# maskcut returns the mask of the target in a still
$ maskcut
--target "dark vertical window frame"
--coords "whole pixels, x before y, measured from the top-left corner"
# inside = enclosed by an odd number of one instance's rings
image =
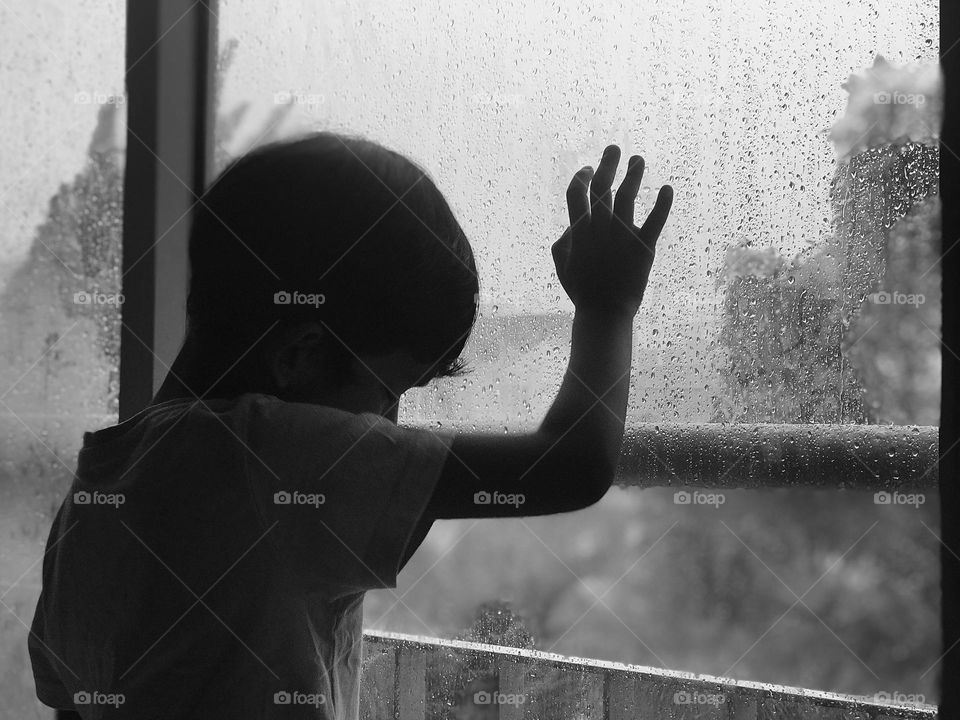
[[[188,272],[187,247],[191,208],[201,197],[211,163],[213,110],[211,89],[215,71],[216,0],[127,0],[126,84],[128,105],[127,153],[124,186],[122,316],[120,363],[119,413],[122,421],[147,406],[174,359],[183,340]]]
[[[956,391],[960,383],[960,331],[956,322],[960,293],[957,281],[960,276],[960,252],[956,247],[960,242],[960,205],[956,201],[960,187],[960,5],[954,0],[941,0],[940,35],[941,61],[945,83],[944,120],[941,135],[940,172],[940,191],[942,199],[942,298],[943,306],[942,345],[942,378],[940,447],[944,449],[940,461],[942,627],[944,655],[940,669],[941,691],[940,718],[960,718],[960,486],[957,482],[960,466],[960,410]]]

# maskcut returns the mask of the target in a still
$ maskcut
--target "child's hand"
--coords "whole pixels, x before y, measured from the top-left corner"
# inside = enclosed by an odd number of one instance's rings
[[[578,309],[572,323],[569,367],[555,399],[538,430],[522,434],[485,433],[456,435],[449,454],[456,462],[447,462],[425,515],[431,518],[498,517],[566,512],[594,504],[609,490],[617,473],[628,401],[633,343],[633,317],[640,304],[654,257],[655,245],[672,203],[672,188],[664,186],[649,217],[639,229],[633,225],[634,204],[644,171],[641,157],[632,157],[624,180],[612,203],[611,186],[620,155],[619,147],[608,146],[594,178],[590,167],[575,174],[567,193],[571,227],[552,248],[560,281]],[[487,493],[487,487],[525,499],[517,506],[477,503],[477,493]]]
[[[620,156],[620,149],[614,144],[606,148],[596,173],[588,166],[575,174],[567,190],[567,202],[571,225],[553,246],[552,251],[559,281],[577,309],[592,307],[635,314],[640,306],[655,252],[656,243],[670,210],[673,194],[672,188],[666,185],[661,188],[655,205],[641,228],[633,225],[634,205],[644,171],[644,160],[639,156],[630,157],[627,172],[612,203],[611,187]]]

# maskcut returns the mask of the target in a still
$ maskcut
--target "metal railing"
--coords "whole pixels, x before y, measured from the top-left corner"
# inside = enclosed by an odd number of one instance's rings
[[[618,469],[617,485],[641,487],[684,487],[725,488],[807,487],[878,491],[935,491],[938,482],[939,428],[931,426],[791,424],[633,423],[627,422]],[[447,426],[467,432],[503,433],[503,427],[472,423],[463,427]],[[411,426],[430,428],[436,425],[413,421]]]
[[[621,484],[641,486],[689,486],[727,488],[795,487],[835,488],[876,491],[935,490],[938,480],[939,428],[928,426],[792,424],[694,424],[647,423],[629,426],[625,434],[619,470]]]

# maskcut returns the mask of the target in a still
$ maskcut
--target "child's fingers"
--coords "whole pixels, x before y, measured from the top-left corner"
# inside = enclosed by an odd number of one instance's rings
[[[626,174],[616,194],[614,206],[614,215],[629,228],[633,228],[635,202],[641,183],[644,171],[644,159],[638,155],[634,155],[629,159]]]
[[[671,186],[665,184],[660,190],[654,206],[639,232],[639,237],[651,250],[655,248],[657,240],[669,214],[673,199],[673,190]]]
[[[590,207],[587,194],[590,181],[593,176],[593,168],[586,166],[575,173],[566,191],[566,198],[568,209],[570,227],[573,229],[575,236],[580,237],[583,229],[589,227],[590,213]]]
[[[612,197],[611,188],[620,157],[620,148],[615,145],[609,145],[605,149],[596,173],[590,185],[591,213],[595,222],[599,220],[601,225],[608,224],[612,213]]]

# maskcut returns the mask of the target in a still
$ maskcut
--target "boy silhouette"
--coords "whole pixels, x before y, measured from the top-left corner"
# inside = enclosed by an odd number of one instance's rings
[[[396,586],[396,576],[436,519],[533,516],[578,510],[602,499],[614,479],[627,405],[633,325],[673,194],[666,185],[640,229],[632,219],[645,164],[633,155],[616,195],[611,188],[621,151],[607,146],[595,174],[589,166],[574,174],[567,191],[570,226],[552,248],[559,280],[575,306],[569,367],[554,402],[536,432],[511,434],[459,434],[398,427],[397,402],[405,390],[463,370],[459,358],[477,315],[478,279],[472,248],[441,193],[422,169],[401,155],[363,139],[325,132],[258,148],[227,167],[198,204],[191,229],[187,337],[152,405],[118,425],[85,434],[72,486],[52,525],[44,561],[43,586],[29,642],[38,698],[47,705],[91,718],[357,718],[363,598],[368,589]]]

